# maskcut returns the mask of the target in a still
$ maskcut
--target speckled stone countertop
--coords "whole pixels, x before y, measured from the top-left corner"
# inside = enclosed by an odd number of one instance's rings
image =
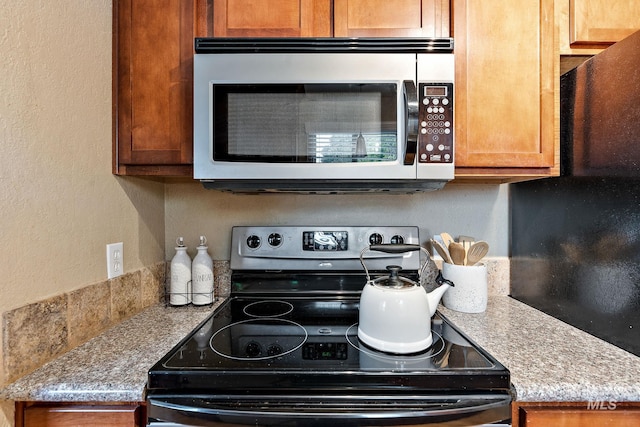
[[[487,312],[478,314],[459,313],[440,306],[440,311],[466,334],[509,368],[518,401],[640,401],[640,358],[618,348],[506,296],[490,297]],[[12,400],[59,401],[144,401],[146,377],[148,369],[212,312],[212,307],[174,307],[154,306],[51,362],[0,391],[0,399]]]
[[[477,314],[460,313],[440,306],[440,311],[474,341],[486,350],[510,370],[512,383],[516,391],[516,401],[562,401],[583,402],[596,400],[603,401],[640,401],[640,358],[634,355],[507,296],[490,297],[486,312]]]
[[[162,305],[154,306],[124,321],[84,344],[72,350],[22,378],[0,391],[0,399],[18,401],[61,401],[130,402],[143,401],[144,397],[148,370],[175,345],[209,315],[220,301],[212,306],[202,306],[166,307]]]

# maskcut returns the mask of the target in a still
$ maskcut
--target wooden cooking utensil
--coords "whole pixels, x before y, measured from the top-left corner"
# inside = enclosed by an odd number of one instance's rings
[[[458,238],[458,242],[462,244],[466,251],[468,251],[471,245],[475,242],[475,238],[471,237],[472,236],[459,235]]]
[[[431,239],[432,246],[433,246],[438,253],[443,259],[446,263],[453,264],[453,261],[447,249],[439,242],[433,239]]]
[[[448,248],[451,243],[455,241],[452,236],[449,233],[445,232],[444,232],[440,234],[440,235],[443,240],[445,249],[446,248]]]
[[[465,260],[466,252],[463,245],[457,242],[451,242],[449,246],[449,252],[454,264],[459,265],[465,265]]]
[[[467,253],[467,265],[474,265],[478,262],[488,253],[489,247],[488,243],[484,241],[478,241],[473,244],[469,249]]]

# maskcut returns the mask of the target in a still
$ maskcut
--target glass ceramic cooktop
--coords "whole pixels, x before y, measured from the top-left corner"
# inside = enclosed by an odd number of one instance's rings
[[[348,371],[375,371],[384,372],[473,370],[494,368],[495,363],[467,339],[458,332],[438,314],[432,320],[433,344],[425,351],[408,355],[397,355],[380,352],[360,343],[357,336],[358,300],[286,299],[257,299],[236,297],[227,301],[206,321],[161,361],[165,369],[224,371],[260,370],[281,371],[318,370],[335,372]]]

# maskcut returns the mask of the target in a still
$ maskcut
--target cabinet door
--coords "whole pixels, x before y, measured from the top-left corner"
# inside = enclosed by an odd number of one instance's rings
[[[640,5],[637,1],[621,0],[570,0],[570,24],[571,46],[588,45],[610,45],[628,36],[640,28]]]
[[[213,35],[218,37],[331,37],[331,0],[215,0],[213,4]]]
[[[334,0],[334,32],[336,37],[448,37],[450,33],[450,13],[449,0]]]
[[[114,63],[113,90],[114,114],[114,153],[113,172],[117,174],[191,175],[192,151],[192,98],[193,28],[194,17],[192,1],[171,0],[160,2],[149,0],[115,0],[114,5]]]
[[[145,416],[143,407],[138,404],[109,404],[83,405],[59,403],[28,403],[20,402],[16,407],[16,427],[40,426],[45,427],[76,427],[80,426],[103,427],[140,427],[146,424]]]
[[[554,0],[529,0],[523,1],[501,0],[453,0],[456,68],[455,110],[456,114],[456,177],[504,177],[508,181],[515,177],[544,176],[557,173],[556,149],[555,94],[557,75],[554,51]]]
[[[531,407],[524,405],[518,408],[517,421],[516,426],[523,427],[543,427],[552,426],[575,427],[605,427],[636,426],[640,425],[640,408],[617,407],[620,405],[613,402],[599,402],[601,405],[593,409],[587,409],[588,403],[583,404],[579,407],[574,407],[562,406],[562,402],[556,406],[552,403],[545,406]],[[597,401],[590,404],[595,405]]]

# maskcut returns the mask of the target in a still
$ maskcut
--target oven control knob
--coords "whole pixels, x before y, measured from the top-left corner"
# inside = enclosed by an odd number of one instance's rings
[[[261,345],[254,341],[250,341],[247,345],[245,349],[245,354],[250,357],[256,357],[260,355],[262,351]]]
[[[268,236],[268,240],[269,244],[273,247],[277,247],[281,245],[283,240],[281,235],[278,233],[273,233]]]
[[[404,244],[404,239],[402,236],[398,235],[395,235],[391,238],[390,243],[395,244]]]
[[[369,243],[372,245],[382,244],[383,242],[383,238],[381,234],[377,233],[374,233],[369,236]]]
[[[259,247],[261,243],[261,241],[260,237],[255,235],[252,235],[248,237],[246,242],[248,247],[252,249],[255,249]]]

